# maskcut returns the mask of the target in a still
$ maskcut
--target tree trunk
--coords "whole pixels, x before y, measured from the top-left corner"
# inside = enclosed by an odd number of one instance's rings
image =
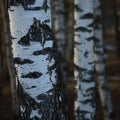
[[[73,120],[74,118],[74,76],[73,55],[73,32],[74,24],[73,7],[73,1],[67,0],[66,1],[62,0],[56,0],[52,2],[53,10],[53,25],[54,33],[56,48],[57,53],[56,60],[58,67],[57,67],[59,72],[58,73],[58,81],[60,81],[61,87],[61,95],[63,107],[63,113],[65,116],[65,120]]]
[[[100,0],[95,0],[94,5],[95,3],[94,7],[95,11],[95,55],[96,67],[97,79],[97,83],[98,89],[100,96],[102,107],[103,108],[104,120],[112,120],[113,114],[111,99],[111,97],[109,89],[109,84],[107,78],[105,74],[106,74],[105,70],[104,55],[104,50],[103,35],[102,18],[101,9]]]
[[[10,22],[10,26],[12,42],[13,54],[14,62],[16,70],[16,76],[17,80],[18,92],[20,108],[20,118],[24,120],[24,119],[29,120],[37,119],[42,120],[50,120],[50,119],[54,120],[58,119],[59,120],[59,114],[60,114],[58,109],[59,104],[57,95],[59,94],[56,85],[56,72],[55,74],[56,66],[53,51],[53,37],[51,27],[51,20],[50,1],[48,0],[38,0],[34,1],[33,2],[27,1],[23,1],[27,4],[19,3],[17,3],[16,2],[17,6],[10,6],[9,11]]]
[[[0,80],[1,78],[0,87],[0,96],[1,94],[0,103],[0,109],[1,119],[11,119],[13,120],[16,115],[18,112],[18,107],[16,91],[15,82],[15,76],[14,72],[13,61],[11,55],[11,49],[10,44],[11,44],[9,40],[10,40],[10,34],[8,20],[7,3],[7,1],[1,0],[0,3]],[[1,100],[4,99],[4,102]],[[1,107],[2,109],[2,114],[1,111]],[[7,117],[6,115],[7,113]]]
[[[94,3],[93,0],[75,0],[75,28],[74,26],[75,32],[74,31],[75,37],[74,36],[75,41],[74,44],[75,44],[74,55],[74,62],[76,66],[77,70],[75,72],[76,86],[77,96],[75,102],[75,107],[76,115],[75,113],[76,120],[95,120],[95,105],[96,107],[95,100],[95,77],[94,72],[95,67],[94,54],[94,11],[93,7]]]
[[[75,89],[74,91],[75,87],[74,74],[73,56],[74,56],[73,50],[74,52],[74,43],[73,45],[74,41],[74,7],[73,3],[74,4],[73,0],[66,0],[64,1],[65,11],[65,15],[64,13],[65,21],[65,25],[66,29],[65,34],[66,35],[65,40],[65,47],[66,45],[65,54],[65,68],[66,72],[65,70],[66,75],[65,77],[65,81],[62,81],[66,84],[65,85],[63,89],[65,89],[66,95],[65,93],[66,99],[66,103],[64,103],[68,106],[66,111],[68,114],[68,119],[70,120],[74,120],[74,105],[75,93]]]

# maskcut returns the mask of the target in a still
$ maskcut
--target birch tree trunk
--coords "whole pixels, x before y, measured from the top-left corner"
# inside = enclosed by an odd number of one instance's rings
[[[59,95],[56,85],[56,74],[55,72],[56,68],[53,51],[53,37],[51,27],[51,20],[50,1],[48,0],[39,0],[27,1],[23,0],[22,2],[17,3],[16,2],[17,6],[10,6],[9,11],[10,22],[10,26],[12,42],[13,54],[14,62],[16,70],[16,79],[18,88],[18,92],[20,108],[20,115],[21,119],[26,120],[32,120],[36,119],[43,120],[61,120],[59,117],[60,113],[59,112],[59,101],[57,96]]]
[[[75,113],[76,120],[95,120],[95,105],[96,107],[95,100],[95,78],[94,71],[95,68],[94,53],[94,13],[93,4],[94,6],[94,1],[92,0],[75,0],[75,16],[74,14],[75,19],[75,23],[74,30],[75,28],[74,35],[75,33],[74,41],[75,39],[74,45],[75,43],[74,54],[74,62],[77,67],[77,69],[75,72],[76,86],[77,96],[75,102],[75,109],[76,115]]]
[[[65,63],[64,58],[65,42],[65,24],[64,11],[64,7],[63,0],[52,0],[51,4],[52,8],[52,25],[54,34],[55,42],[54,46],[56,53],[55,58],[57,65],[57,83],[59,87],[60,94],[59,99],[61,103],[61,109],[62,107],[61,111],[63,115],[61,118],[62,120],[66,120],[68,119],[66,114],[65,113],[65,108],[66,104],[64,107],[63,103],[64,105],[63,98],[64,94],[62,93],[62,89],[63,83],[62,83],[64,79],[65,75],[62,73],[64,73],[64,69],[63,68]]]
[[[59,71],[58,74],[58,81],[62,82],[61,83],[61,92],[63,107],[63,114],[65,114],[65,120],[73,120],[74,118],[74,76],[73,55],[73,32],[74,24],[73,7],[73,1],[71,0],[65,0],[67,1],[61,0],[56,0],[52,2],[53,10],[53,26],[56,43],[56,47],[57,55],[56,59],[58,66]],[[61,73],[61,77],[60,75]]]
[[[100,1],[101,0],[94,0],[95,17],[95,57],[96,65],[97,79],[97,83],[98,89],[100,96],[102,107],[103,108],[104,120],[112,120],[113,115],[113,111],[112,106],[111,97],[109,89],[109,85],[108,80],[105,74],[105,65],[104,60],[105,62],[104,57],[104,50],[103,35],[102,18],[101,8]]]

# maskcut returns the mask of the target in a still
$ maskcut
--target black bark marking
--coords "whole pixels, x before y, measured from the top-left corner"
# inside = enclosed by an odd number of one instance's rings
[[[82,19],[94,19],[94,15],[92,13],[88,13],[80,17]]]
[[[54,70],[57,66],[55,62],[54,64],[48,67],[48,70]]]
[[[36,56],[40,55],[44,55],[49,53],[53,50],[52,49],[51,47],[48,47],[44,48],[44,49],[33,52],[33,55],[37,55]]]
[[[74,29],[76,30],[74,31],[79,32],[89,32],[89,33],[93,31],[84,27],[78,27]]]
[[[80,71],[87,71],[87,69],[80,67],[80,69],[79,67]]]
[[[42,8],[46,13],[49,7],[47,3],[47,0],[44,0],[43,4],[41,8]]]
[[[100,41],[100,40],[96,37],[95,36],[94,41],[96,43]]]
[[[13,39],[18,39],[16,37],[10,36],[12,40]]]
[[[21,59],[20,57],[16,57],[15,59],[14,57],[14,63],[17,64],[23,65],[24,64],[30,64],[35,63],[31,60],[27,59]]]
[[[80,5],[75,5],[74,3],[74,7],[77,12],[82,12],[83,10],[78,6]]]
[[[74,42],[75,45],[81,45],[83,43],[78,42]]]
[[[85,51],[84,56],[87,57],[88,57],[89,52],[87,51]]]
[[[29,34],[27,34],[27,35],[22,37],[18,42],[18,44],[25,46],[29,46],[30,45],[30,41]]]
[[[35,87],[37,86],[33,86],[26,88],[27,89],[37,88]]]
[[[87,63],[90,65],[92,64],[95,64],[95,61]]]
[[[92,36],[90,37],[85,40],[90,41],[94,40],[94,36]]]
[[[93,28],[94,26],[94,22],[93,22],[87,26]]]
[[[75,69],[81,71],[82,72],[83,71],[87,71],[87,69],[77,66],[79,65],[74,64]]]
[[[94,94],[95,87],[91,87],[87,89],[86,92],[89,93],[93,92]]]
[[[24,9],[24,10],[28,10],[31,11],[29,10],[33,11],[44,10],[46,13],[49,8],[48,3],[47,5],[47,0],[44,0],[43,4],[41,5],[43,6],[39,6],[31,7],[27,5],[34,5],[35,4],[35,0],[15,0],[15,3],[11,3],[10,5],[14,5],[18,6],[17,2],[18,3],[21,3]]]
[[[91,103],[94,101],[91,99],[86,99],[88,100],[80,101],[80,102],[84,104]]]
[[[94,70],[89,70],[86,72],[90,75],[94,75],[95,70],[94,72]]]
[[[42,73],[34,71],[35,72],[31,72],[25,75],[22,75],[22,78],[35,78],[33,79],[38,78],[43,75],[42,74]]]
[[[47,96],[45,94],[41,94],[36,97],[38,100],[43,100],[47,99]]]
[[[92,79],[82,79],[81,82],[88,83],[94,82],[94,79],[90,80]]]
[[[21,3],[25,11],[26,10],[40,10],[42,8],[40,6],[34,7],[28,7],[28,5],[34,5],[35,4],[35,0],[16,0],[17,3]]]
[[[33,23],[30,27],[26,35],[21,38],[18,42],[18,44],[25,46],[29,46],[30,45],[30,41],[39,42],[41,42],[42,45],[44,45],[46,41],[55,39],[53,37],[53,33],[49,26],[48,27],[47,22],[51,21],[48,19],[44,21],[41,23],[41,21],[36,19],[34,16],[33,20]]]

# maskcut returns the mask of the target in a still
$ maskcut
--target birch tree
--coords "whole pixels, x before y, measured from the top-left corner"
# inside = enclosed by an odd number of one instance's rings
[[[64,11],[64,5],[62,0],[54,0],[51,2],[52,10],[52,24],[54,35],[55,40],[57,40],[57,43],[56,41],[54,46],[56,53],[55,58],[57,65],[57,83],[59,87],[60,94],[59,99],[61,103],[61,107],[62,105],[63,106],[63,96],[65,95],[61,94],[62,82],[63,78],[64,80],[64,75],[61,73],[64,73],[63,66],[64,66],[64,62],[63,57],[64,59],[65,42],[65,26]],[[64,120],[68,119],[67,118],[67,117],[64,113],[64,108],[62,107],[62,111],[61,109],[63,115],[62,118]],[[61,62],[62,60],[62,64]]]
[[[94,8],[93,10],[94,5],[94,1],[92,0],[75,0],[75,11],[74,16],[75,20],[74,33],[75,34],[74,39],[75,48],[74,49],[74,62],[77,68],[77,69],[75,72],[76,87],[77,95],[75,102],[75,109],[76,115],[75,113],[76,120],[95,120],[95,105],[96,107],[95,100],[95,78],[94,71],[95,67],[94,54]]]
[[[10,22],[10,26],[12,45],[12,49],[14,61],[16,72],[16,79],[17,83],[16,85],[18,88],[18,92],[20,108],[20,118],[23,119],[31,120],[35,119],[44,120],[51,120],[49,119],[56,120],[56,119],[60,120],[59,115],[59,98],[57,97],[59,93],[56,87],[56,72],[55,74],[56,67],[53,52],[53,39],[51,27],[51,20],[50,1],[48,0],[24,0],[20,1],[18,0],[14,6],[11,5],[8,11],[9,13]]]
[[[54,35],[56,42],[55,41],[57,56],[56,55],[56,60],[58,67],[59,70],[58,75],[58,81],[60,81],[61,87],[61,95],[63,107],[63,114],[65,114],[65,120],[73,120],[74,118],[74,81],[73,70],[74,72],[73,61],[73,26],[74,22],[73,9],[73,1],[71,0],[65,0],[67,1],[61,0],[56,0],[52,2],[52,6],[53,10],[52,11],[53,19],[53,23]]]
[[[103,34],[102,17],[101,9],[100,0],[94,0],[94,4],[95,16],[95,57],[96,65],[97,79],[97,83],[98,89],[100,96],[103,112],[104,116],[104,120],[110,120],[114,119],[112,118],[113,116],[113,112],[111,98],[109,89],[109,85],[108,80],[105,74],[106,73],[105,70],[104,55],[104,51]]]

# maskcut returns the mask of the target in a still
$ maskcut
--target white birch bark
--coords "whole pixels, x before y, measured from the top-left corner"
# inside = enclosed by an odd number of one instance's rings
[[[20,109],[21,119],[34,120],[32,119],[47,120],[51,120],[49,119],[55,120],[58,118],[58,114],[57,110],[58,104],[56,98],[57,91],[55,90],[56,86],[55,87],[56,83],[55,62],[53,56],[52,58],[53,39],[51,34],[51,20],[50,1],[48,0],[33,0],[33,4],[27,4],[27,7],[20,3],[17,3],[17,6],[10,6],[9,10],[10,26],[12,40],[13,56],[15,64],[17,80],[18,86],[19,86],[18,91],[19,101],[20,105]],[[50,22],[47,23],[43,21],[50,21]],[[27,2],[31,2],[29,1],[24,1]]]
[[[75,71],[76,86],[77,96],[75,102],[75,119],[78,120],[95,120],[95,105],[96,107],[95,100],[95,85],[94,70],[95,66],[94,65],[94,28],[93,23],[94,25],[94,11],[93,7],[94,3],[93,0],[75,0],[75,11],[74,15],[75,19],[75,24],[74,28],[75,30],[74,35],[75,33],[74,42],[75,40],[74,57],[74,62],[77,67],[78,70]]]
[[[99,93],[102,106],[104,116],[104,120],[112,120],[113,115],[113,111],[112,106],[111,97],[109,89],[109,85],[108,80],[105,74],[105,70],[104,55],[104,50],[103,35],[102,18],[101,8],[100,1],[101,0],[94,0],[94,4],[95,16],[95,54],[96,68],[97,76],[96,74],[97,78],[97,85]]]

